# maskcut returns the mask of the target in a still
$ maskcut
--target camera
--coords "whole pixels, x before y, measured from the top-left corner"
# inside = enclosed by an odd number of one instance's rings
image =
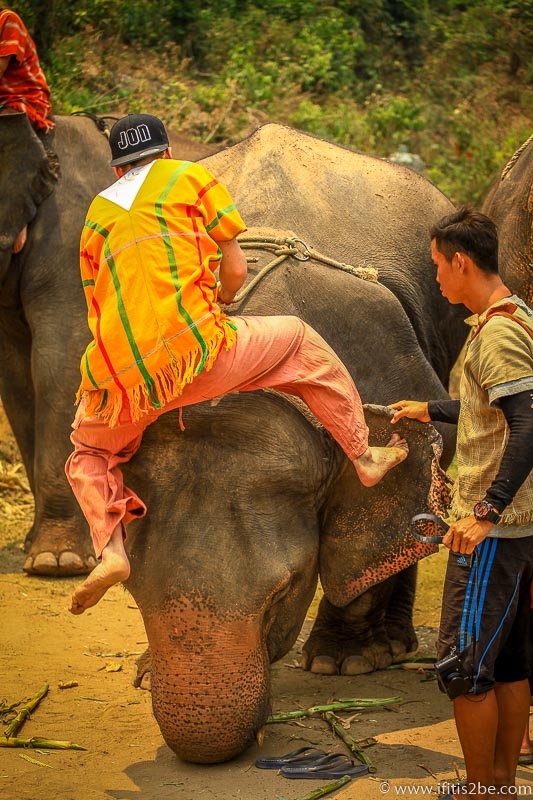
[[[459,658],[456,654],[452,654],[434,663],[440,690],[448,694],[452,700],[459,696],[466,694],[472,689],[473,683],[471,678],[466,671],[464,666]]]

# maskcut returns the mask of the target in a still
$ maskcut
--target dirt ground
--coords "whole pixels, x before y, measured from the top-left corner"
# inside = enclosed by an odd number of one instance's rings
[[[132,599],[120,586],[110,590],[100,604],[77,618],[66,611],[75,579],[40,579],[22,574],[22,544],[31,519],[31,496],[18,487],[25,474],[18,464],[18,455],[0,405],[0,601],[3,615],[0,655],[0,704],[27,699],[47,683],[49,692],[18,734],[77,742],[86,750],[0,749],[0,797],[4,800],[208,800],[298,800],[331,781],[289,780],[273,770],[259,770],[253,765],[258,755],[279,754],[310,744],[332,752],[349,753],[346,747],[321,718],[267,725],[262,747],[255,746],[230,763],[203,767],[181,762],[165,744],[152,714],[150,693],[133,687],[131,679],[135,657],[145,649],[146,639],[142,619]],[[375,773],[355,779],[330,797],[363,800],[400,794],[437,793],[437,786],[464,773],[450,703],[438,690],[431,671],[396,668],[366,676],[350,677],[323,677],[304,672],[298,667],[300,650],[313,614],[312,609],[297,645],[285,659],[273,666],[273,711],[289,711],[348,697],[402,697],[401,704],[341,715],[355,739],[374,737],[378,743],[366,750],[375,767]],[[446,552],[440,552],[422,562],[415,611],[415,621],[421,644],[419,655],[433,656]],[[518,781],[533,794],[533,769],[521,768]],[[65,682],[76,682],[72,688],[59,688]]]

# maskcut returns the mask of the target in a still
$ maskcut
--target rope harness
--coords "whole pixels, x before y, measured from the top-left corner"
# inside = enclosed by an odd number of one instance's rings
[[[507,164],[502,171],[500,178],[500,181],[503,181],[523,152],[533,140],[533,133],[518,149],[512,156]]]
[[[252,236],[241,236],[238,241],[243,250],[259,249],[268,251],[274,254],[275,258],[263,267],[254,278],[239,291],[231,305],[235,305],[242,302],[265,276],[288,258],[292,258],[299,262],[305,262],[313,259],[329,266],[349,273],[364,280],[378,282],[378,274],[375,268],[363,266],[357,267],[337,261],[322,254],[310,247],[301,239],[294,237]],[[258,258],[247,257],[248,263],[257,263]]]

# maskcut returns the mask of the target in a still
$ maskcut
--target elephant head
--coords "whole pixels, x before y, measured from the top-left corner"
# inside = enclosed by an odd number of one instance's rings
[[[124,471],[131,485],[143,481],[149,515],[131,525],[128,543],[132,572],[127,585],[142,612],[151,651],[151,681],[154,712],[166,742],[183,760],[208,763],[228,760],[243,751],[257,736],[270,711],[270,664],[287,653],[295,642],[316,589],[319,570],[332,603],[348,606],[364,588],[396,572],[435,548],[418,544],[407,532],[411,515],[431,507],[441,438],[432,427],[408,421],[400,431],[410,439],[410,457],[372,490],[360,487],[353,468],[330,436],[294,403],[270,391],[225,396],[215,408],[206,403],[183,410],[184,431],[180,433],[174,412],[165,415],[146,431],[143,447]],[[389,418],[384,408],[367,409],[372,443],[380,444],[390,431]]]
[[[3,281],[11,260],[13,243],[19,232],[34,219],[40,204],[53,190],[59,174],[58,162],[52,153],[46,150],[24,113],[0,114],[0,135],[2,158],[0,177],[0,195],[3,199],[2,209],[0,215],[0,286]]]

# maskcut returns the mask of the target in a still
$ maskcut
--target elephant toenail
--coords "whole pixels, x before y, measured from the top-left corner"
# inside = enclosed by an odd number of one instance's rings
[[[66,570],[72,570],[78,572],[84,570],[86,566],[81,558],[75,553],[71,551],[63,551],[59,556],[59,567]]]
[[[350,656],[344,660],[341,669],[341,675],[353,675],[366,674],[374,671],[374,668],[370,662],[365,658],[361,656]]]
[[[57,573],[58,567],[58,563],[54,554],[50,552],[44,552],[38,554],[34,557],[31,572],[37,574],[53,574]]]
[[[313,659],[310,670],[313,673],[327,675],[338,675],[338,667],[335,659],[329,656],[318,656]]]

